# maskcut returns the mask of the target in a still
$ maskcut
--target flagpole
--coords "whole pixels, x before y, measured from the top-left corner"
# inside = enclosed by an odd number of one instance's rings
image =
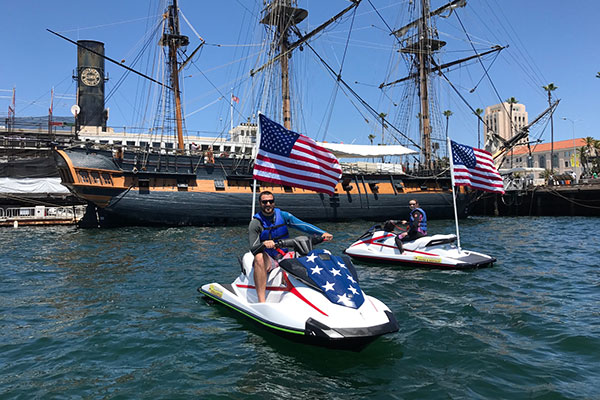
[[[449,151],[451,181],[453,200],[454,214],[455,218],[456,232],[457,240],[457,244],[459,252],[461,252],[461,248],[459,230],[457,211],[456,200],[456,192],[455,194],[456,187],[454,183],[454,168],[452,150],[451,145],[451,141],[449,137],[447,137],[447,147]]]
[[[260,116],[261,112],[259,111],[258,113],[259,117],[258,122],[258,126],[256,142],[254,149],[255,150],[253,155],[254,159],[254,162],[256,162],[256,158],[258,153],[258,149],[260,145],[261,130],[260,121]],[[254,177],[253,184],[252,209],[251,220],[255,213],[256,197],[257,180]]]
[[[233,130],[233,87],[231,91],[230,102],[230,129]]]

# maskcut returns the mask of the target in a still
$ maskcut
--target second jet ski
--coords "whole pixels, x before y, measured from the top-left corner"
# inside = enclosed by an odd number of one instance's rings
[[[426,236],[412,241],[404,242],[400,250],[395,239],[397,235],[393,230],[385,229],[380,225],[374,225],[343,252],[356,260],[372,263],[396,264],[409,266],[445,269],[472,269],[490,266],[497,260],[485,254],[458,248],[455,234]]]

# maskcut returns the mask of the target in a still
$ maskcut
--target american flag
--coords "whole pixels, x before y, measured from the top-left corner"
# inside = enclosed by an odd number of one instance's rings
[[[240,101],[238,97],[232,94],[231,98],[233,102],[239,103],[239,101]]]
[[[321,289],[324,295],[333,303],[353,308],[359,308],[365,301],[364,295],[356,280],[346,265],[344,259],[333,255],[327,250],[317,249],[310,252],[307,256],[296,259],[306,268],[308,274],[308,278]]]
[[[504,193],[503,182],[502,178],[495,167],[491,154],[484,150],[464,145],[451,141],[453,168],[454,185],[459,186],[468,186],[483,191]]]
[[[288,130],[261,114],[259,114],[259,126],[261,135],[259,148],[254,166],[253,175],[257,180],[301,188],[333,195],[335,187],[341,177],[342,170],[339,163],[334,155],[326,149],[318,145],[315,141],[308,137]]]

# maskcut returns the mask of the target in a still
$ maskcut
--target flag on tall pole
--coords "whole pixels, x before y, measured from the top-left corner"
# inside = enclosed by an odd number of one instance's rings
[[[451,141],[451,171],[453,180],[455,186],[468,186],[479,190],[504,194],[503,180],[495,167],[492,155],[487,151],[461,144]]]
[[[335,187],[342,175],[341,167],[337,159],[331,152],[317,144],[313,139],[286,129],[282,126],[260,114],[259,119],[260,141],[253,172],[254,179],[283,185],[296,187],[333,195]]]
[[[231,96],[231,100],[234,102],[238,103],[239,104],[240,99],[238,99],[240,98],[232,94]]]

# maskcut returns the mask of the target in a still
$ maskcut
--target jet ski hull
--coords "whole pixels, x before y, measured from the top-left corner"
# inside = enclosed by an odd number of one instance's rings
[[[381,301],[366,295],[364,303],[357,309],[332,303],[320,293],[281,269],[277,268],[269,274],[267,285],[267,297],[265,303],[257,303],[256,294],[251,269],[247,268],[232,284],[225,285],[214,283],[207,284],[198,289],[206,298],[223,305],[264,328],[280,336],[298,342],[336,349],[359,351],[382,335],[398,331],[398,324],[392,312]],[[248,253],[244,258],[243,264],[251,263],[252,256]]]
[[[310,318],[306,320],[305,329],[299,329],[289,326],[280,325],[271,321],[266,320],[260,316],[240,307],[233,303],[230,303],[200,288],[200,292],[207,298],[227,307],[238,315],[253,322],[258,326],[286,339],[300,343],[333,349],[355,351],[361,351],[371,343],[384,334],[391,333],[398,331],[398,324],[394,316],[389,310],[384,312],[388,318],[388,322],[383,324],[366,328],[331,328],[317,321]],[[342,337],[332,337],[327,333],[333,330]]]
[[[460,249],[455,245],[456,235],[440,235],[428,236],[403,244],[402,254],[395,243],[395,234],[386,231],[374,230],[365,234],[343,252],[354,259],[365,263],[397,265],[438,269],[474,269],[492,266],[496,259],[481,253]]]

